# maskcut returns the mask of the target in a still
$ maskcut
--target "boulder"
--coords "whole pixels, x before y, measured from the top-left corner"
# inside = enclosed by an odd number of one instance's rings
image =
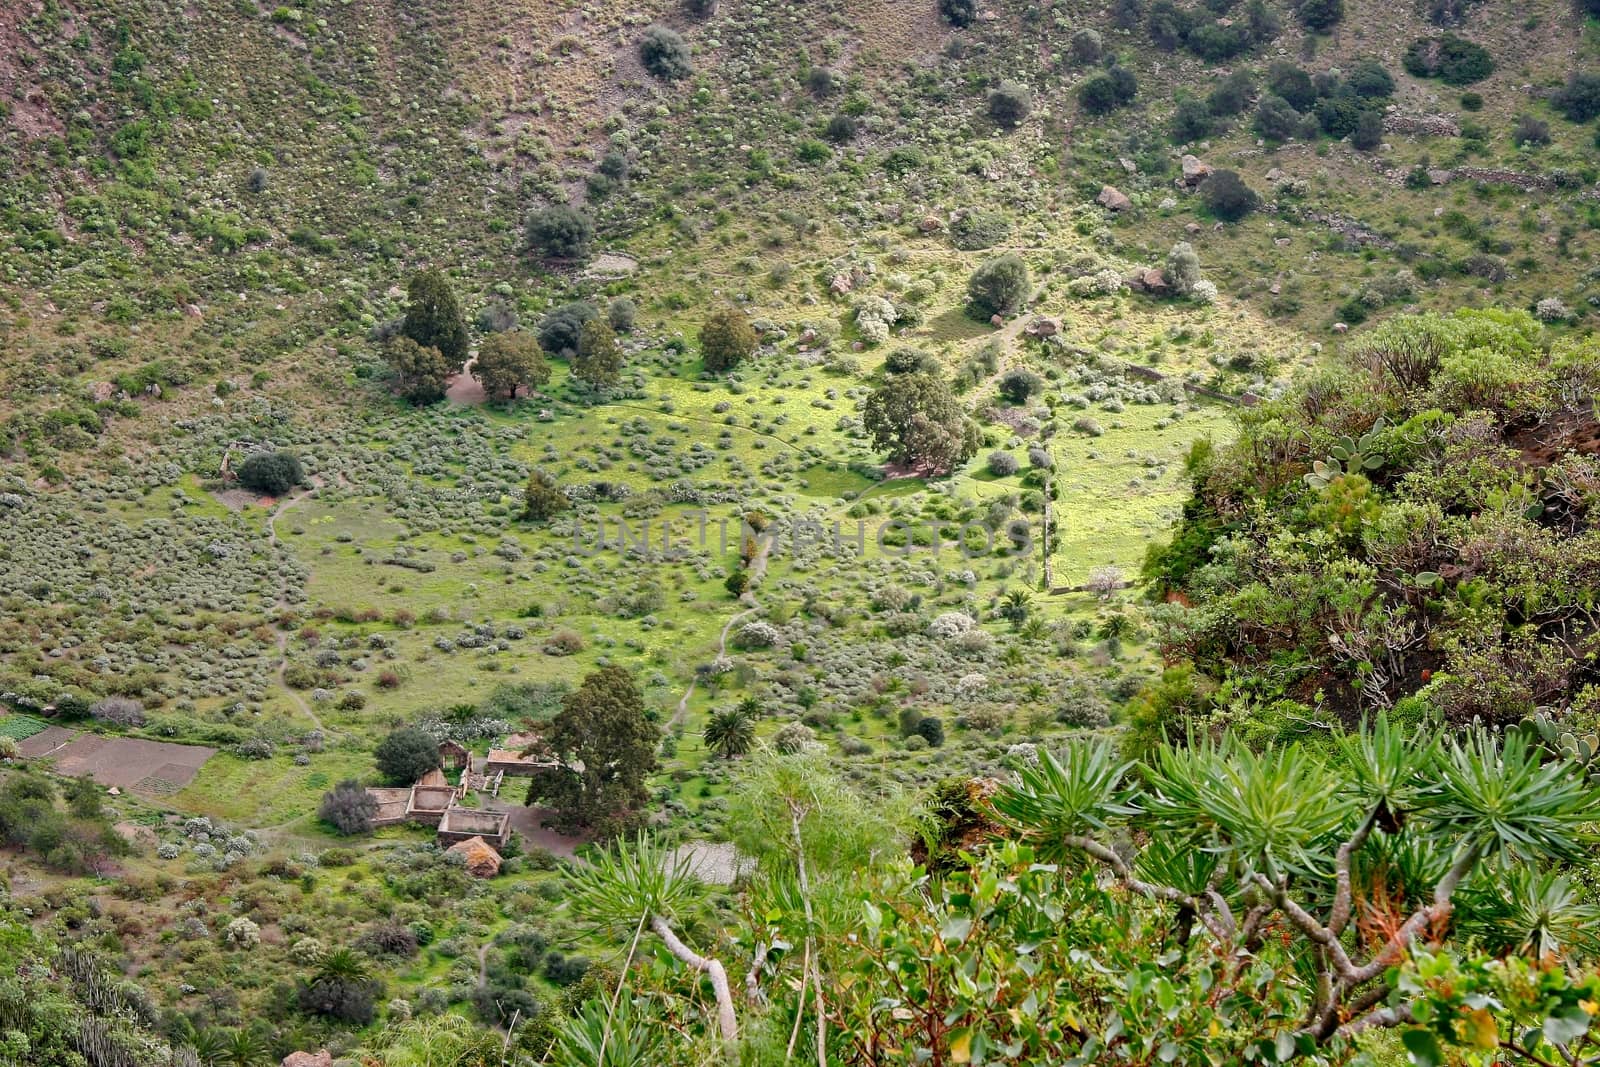
[[[854,288],[854,282],[849,274],[841,272],[834,275],[830,284],[830,292],[836,296],[842,296],[851,293]]]
[[[475,877],[482,879],[492,878],[499,873],[502,861],[500,854],[480,836],[474,836],[451,846],[447,851],[464,857],[466,870]]]
[[[1181,157],[1182,184],[1189,187],[1197,186],[1212,173],[1212,167],[1191,154],[1186,154]]]
[[[328,1050],[324,1049],[314,1053],[306,1052],[295,1052],[290,1054],[281,1061],[281,1067],[332,1067],[333,1061],[332,1055]]]
[[[1193,222],[1188,222],[1184,228],[1186,233],[1190,235],[1198,235],[1202,230],[1201,226],[1197,223]]]
[[[926,215],[919,221],[918,226],[919,230],[924,233],[932,233],[941,229],[943,225],[942,221],[936,216],[932,215]]]
[[[1146,268],[1140,274],[1141,284],[1145,291],[1155,293],[1164,293],[1170,289],[1164,273],[1160,268]]]
[[[1031,336],[1043,338],[1058,335],[1062,329],[1062,321],[1056,317],[1041,316],[1034,319],[1027,325],[1026,332]]]
[[[997,328],[1003,326],[1005,320],[1000,314],[995,314],[991,316],[990,322],[992,326]]]
[[[1110,210],[1116,212],[1126,211],[1133,206],[1129,197],[1112,186],[1106,184],[1097,196],[1097,203]]]
[[[1337,334],[1343,334],[1347,332],[1349,328],[1347,324],[1343,322],[1337,322],[1333,324],[1332,330]]]

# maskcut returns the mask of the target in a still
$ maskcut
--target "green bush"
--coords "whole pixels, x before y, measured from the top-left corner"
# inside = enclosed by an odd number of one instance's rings
[[[639,44],[640,59],[648,73],[661,80],[680,80],[693,74],[693,66],[689,46],[678,33],[664,26],[654,25],[647,28]]]
[[[237,477],[241,485],[256,492],[272,496],[280,496],[304,482],[304,471],[300,458],[293,453],[283,450],[271,452],[262,452],[249,456],[238,468]]]

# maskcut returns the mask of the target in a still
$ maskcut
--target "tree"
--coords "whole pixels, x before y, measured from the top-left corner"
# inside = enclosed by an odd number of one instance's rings
[[[284,450],[268,452],[258,452],[248,457],[238,468],[236,475],[241,485],[256,492],[274,496],[281,496],[304,482],[304,471],[300,458],[294,453]]]
[[[644,781],[656,769],[659,732],[648,716],[641,693],[631,675],[620,666],[607,665],[586,676],[579,688],[563,698],[562,709],[550,722],[540,748],[551,756],[554,766],[540,768],[530,782],[528,803],[546,803],[554,809],[556,826],[564,830],[590,829],[605,832],[625,824],[648,800]]]
[[[440,766],[438,744],[431,735],[417,727],[401,727],[390,732],[375,749],[374,758],[377,768],[386,780],[397,785],[408,785],[414,783],[429,771]]]
[[[1369,99],[1383,99],[1392,96],[1395,90],[1395,84],[1393,78],[1382,64],[1374,59],[1368,58],[1357,61],[1346,75],[1345,83],[1349,90],[1358,96]]]
[[[553,205],[535,211],[528,219],[525,232],[528,247],[543,258],[561,260],[583,260],[588,256],[593,236],[593,224],[588,215],[568,205]]]
[[[1012,312],[1018,309],[1031,291],[1029,275],[1026,264],[1015,253],[1006,253],[979,266],[969,278],[968,295],[973,307],[985,317]]]
[[[1238,70],[1229,75],[1218,84],[1207,97],[1206,102],[1209,110],[1214,116],[1225,117],[1242,113],[1248,105],[1254,91],[1254,83],[1251,73],[1246,70]]]
[[[390,341],[384,351],[384,358],[394,375],[401,397],[417,405],[434,403],[444,398],[449,378],[455,369],[437,348],[421,346],[409,337],[399,336]]]
[[[1287,141],[1298,134],[1302,121],[1302,115],[1282,97],[1268,93],[1260,99],[1252,122],[1255,132],[1265,140],[1275,142]]]
[[[383,984],[373,976],[370,968],[363,958],[351,949],[340,947],[324,957],[310,981],[300,980],[297,985],[297,995],[302,1011],[332,1018],[357,1026],[366,1026],[374,1020],[376,1003],[383,990]]]
[[[422,347],[437,349],[449,364],[452,372],[460,367],[467,357],[469,344],[467,328],[460,304],[447,278],[439,270],[429,269],[414,275],[408,287],[408,307],[399,332]]]
[[[372,821],[378,810],[378,803],[361,783],[353,778],[339,782],[332,790],[324,794],[318,809],[318,817],[342,834],[349,835],[369,832],[372,828]]]
[[[1315,32],[1325,32],[1342,20],[1344,13],[1343,0],[1301,0],[1296,12],[1302,23]]]
[[[536,469],[530,475],[525,495],[524,519],[535,522],[546,521],[570,506],[570,501],[561,491],[555,478],[546,472]]]
[[[593,304],[586,301],[576,301],[561,306],[548,313],[541,321],[538,328],[538,342],[545,353],[570,360],[578,350],[584,324],[598,316],[598,310]]]
[[[1201,140],[1210,135],[1212,128],[1213,114],[1207,103],[1192,97],[1186,96],[1179,100],[1169,123],[1169,133],[1174,143],[1181,144]]]
[[[639,46],[640,59],[648,73],[661,80],[680,80],[689,76],[694,72],[689,47],[682,37],[670,28],[659,25],[652,25],[646,29]]]
[[[949,471],[972,456],[977,450],[979,436],[945,381],[936,375],[921,372],[890,376],[874,390],[863,405],[863,422],[876,448],[889,453],[891,462],[927,468],[937,471]]]
[[[1245,184],[1236,171],[1220,169],[1213,172],[1202,184],[1200,194],[1206,206],[1216,217],[1228,221],[1238,221],[1254,211],[1259,204],[1259,196]]]
[[[1003,81],[988,94],[988,111],[991,118],[998,124],[1008,127],[1017,126],[1028,117],[1032,109],[1032,98],[1026,86],[1008,79]]]
[[[707,748],[725,759],[729,759],[746,754],[751,750],[755,739],[754,725],[750,717],[738,708],[712,713],[703,732],[703,740]]]
[[[1074,63],[1081,66],[1088,66],[1099,62],[1103,54],[1104,44],[1102,36],[1098,31],[1088,28],[1081,28],[1073,33],[1069,41],[1069,53]]]
[[[527,332],[518,330],[493,334],[483,340],[473,366],[473,373],[490,397],[514,398],[518,389],[527,387],[532,390],[542,387],[550,378],[550,371],[536,338]]]
[[[633,330],[637,315],[637,306],[633,300],[625,296],[619,296],[611,301],[607,309],[607,318],[614,331],[618,333],[628,333]]]
[[[577,352],[571,359],[572,376],[593,388],[600,389],[614,385],[619,380],[624,361],[623,352],[609,323],[597,316],[582,324]]]
[[[1176,909],[1178,923],[1227,950],[1236,945],[1251,953],[1256,934],[1274,915],[1315,973],[1314,992],[1296,1032],[1313,1046],[1409,1017],[1386,1006],[1394,965],[1452,917],[1459,890],[1475,871],[1489,876],[1585,855],[1581,828],[1600,794],[1573,766],[1546,760],[1524,736],[1476,730],[1443,744],[1426,735],[1410,736],[1380,716],[1371,728],[1334,738],[1333,757],[1292,745],[1255,755],[1231,740],[1162,747],[1133,775],[1104,742],[1074,743],[1058,758],[1047,752],[994,796],[993,810],[1007,830],[1035,848],[1042,862],[1072,864],[1086,860],[1102,866],[1129,892]],[[1406,880],[1387,921],[1369,937],[1346,939],[1357,912],[1356,883],[1390,864],[1388,878]],[[1130,859],[1110,846],[1132,838],[1151,842],[1144,854]]]
[[[708,373],[719,374],[731,369],[750,356],[756,349],[758,337],[748,318],[742,310],[728,305],[712,313],[702,326],[700,338],[704,368]]]
[[[939,0],[938,5],[940,14],[949,24],[958,28],[964,28],[972,23],[977,14],[977,0]]]
[[[1081,107],[1092,114],[1101,115],[1132,102],[1137,93],[1137,82],[1134,74],[1125,67],[1115,66],[1106,71],[1093,76],[1081,84],[1078,90],[1078,99]]]
[[[1043,383],[1039,376],[1023,368],[1013,368],[1003,374],[999,380],[997,390],[1002,398],[1013,404],[1024,404],[1042,389]]]

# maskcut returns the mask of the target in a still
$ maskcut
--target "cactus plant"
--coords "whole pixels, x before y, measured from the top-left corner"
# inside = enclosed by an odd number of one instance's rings
[[[1345,473],[1359,473],[1375,470],[1382,466],[1384,458],[1371,452],[1376,445],[1378,436],[1385,427],[1385,419],[1380,416],[1369,430],[1358,439],[1347,435],[1338,439],[1330,449],[1328,459],[1313,461],[1313,470],[1304,476],[1305,482],[1313,488],[1321,489]]]

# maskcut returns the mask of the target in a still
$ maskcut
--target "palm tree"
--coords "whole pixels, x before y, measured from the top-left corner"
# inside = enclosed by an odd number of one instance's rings
[[[703,739],[707,747],[727,760],[748,753],[753,746],[755,737],[753,722],[740,708],[714,713],[703,731]]]
[[[320,962],[311,982],[313,986],[334,982],[362,983],[368,980],[371,976],[370,964],[360,955],[347,947],[341,947],[327,954]]]
[[[253,1030],[241,1029],[233,1032],[228,1039],[221,1062],[232,1067],[262,1067],[273,1059],[269,1044],[263,1035]]]
[[[208,1028],[193,1034],[189,1042],[199,1062],[205,1067],[219,1067],[226,1063],[230,1045],[230,1036],[227,1031],[214,1028]]]

